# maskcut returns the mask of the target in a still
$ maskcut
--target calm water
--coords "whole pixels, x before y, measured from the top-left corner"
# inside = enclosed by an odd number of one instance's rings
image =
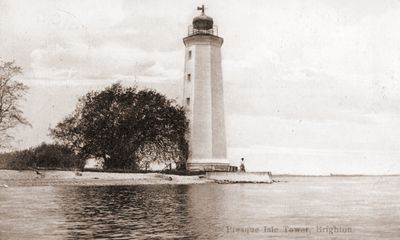
[[[301,178],[287,177],[285,182],[273,184],[245,184],[169,185],[121,186],[71,187],[13,187],[0,189],[0,239],[180,239],[366,239],[400,239],[400,177],[305,177]],[[302,228],[305,232],[285,232],[285,227],[292,230]],[[333,231],[333,226],[340,227],[342,232],[330,233],[328,227]]]

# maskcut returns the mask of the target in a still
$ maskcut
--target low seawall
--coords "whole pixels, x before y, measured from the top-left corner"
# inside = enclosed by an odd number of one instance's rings
[[[217,182],[238,183],[272,183],[273,181],[271,172],[206,172],[206,177],[211,180],[213,180]]]

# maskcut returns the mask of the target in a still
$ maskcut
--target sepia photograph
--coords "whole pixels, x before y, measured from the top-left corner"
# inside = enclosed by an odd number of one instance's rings
[[[0,240],[155,239],[239,240],[244,239],[309,240],[398,240],[400,236],[400,0],[256,0],[248,1],[218,0],[0,0]]]

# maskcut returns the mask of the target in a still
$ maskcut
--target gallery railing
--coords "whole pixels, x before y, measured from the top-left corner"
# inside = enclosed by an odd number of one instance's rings
[[[218,36],[218,28],[215,24],[213,27],[213,28],[206,30],[201,30],[193,28],[193,27],[191,24],[188,28],[188,36],[197,35],[211,35]]]

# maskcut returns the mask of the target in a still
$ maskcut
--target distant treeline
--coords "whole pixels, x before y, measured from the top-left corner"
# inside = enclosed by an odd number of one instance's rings
[[[0,168],[5,169],[21,170],[34,169],[60,169],[67,170],[78,169],[82,169],[86,161],[82,161],[76,154],[66,147],[62,145],[56,144],[49,144],[43,143],[36,147],[30,148],[25,150],[9,152],[5,153],[0,153]]]

